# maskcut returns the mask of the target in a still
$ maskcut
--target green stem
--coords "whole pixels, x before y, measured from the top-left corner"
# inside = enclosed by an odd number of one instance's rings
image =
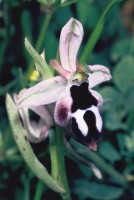
[[[64,151],[63,138],[63,134],[60,127],[57,126],[56,128],[56,132],[52,132],[50,136],[50,149],[51,165],[52,175],[54,180],[58,182],[58,184],[62,186],[65,191],[65,192],[60,193],[61,196],[63,200],[71,200],[70,192],[67,179],[65,167]]]
[[[56,135],[54,131],[55,130],[51,131],[49,135],[50,145],[50,151],[51,165],[51,174],[54,180],[57,180],[58,179],[57,175],[59,174],[58,169],[59,171],[58,158],[57,160],[58,156],[57,151],[56,139]]]
[[[42,26],[41,31],[38,38],[35,49],[39,52],[41,51],[41,48],[44,40],[45,34],[46,36],[47,29],[49,25],[50,21],[52,17],[52,13],[47,13],[43,22]],[[28,70],[26,74],[24,83],[25,85],[26,86],[30,76],[34,68],[34,64],[33,60],[31,60]]]
[[[39,179],[36,186],[36,188],[34,196],[34,200],[40,200],[44,191],[47,190],[46,185],[42,183],[44,182],[41,182]]]
[[[95,45],[97,42],[102,32],[105,20],[105,18],[107,14],[113,5],[119,2],[119,0],[112,0],[108,5],[101,16],[95,28],[92,32],[91,35],[88,40],[86,44],[86,48],[85,46],[82,56],[81,54],[80,62],[82,62],[82,63],[86,61],[87,61],[95,46]]]
[[[56,133],[57,149],[58,154],[59,166],[60,177],[60,181],[59,185],[61,183],[63,188],[64,188],[66,192],[65,193],[61,193],[61,195],[63,199],[64,200],[71,200],[70,191],[68,184],[68,180],[67,179],[65,165],[64,150],[63,134],[63,133],[61,128],[58,125],[56,128]]]
[[[52,13],[47,13],[42,26],[42,29],[38,38],[36,45],[36,50],[39,51],[40,51],[42,45],[44,40],[44,38],[46,34],[47,29],[49,25],[50,21],[52,17]]]

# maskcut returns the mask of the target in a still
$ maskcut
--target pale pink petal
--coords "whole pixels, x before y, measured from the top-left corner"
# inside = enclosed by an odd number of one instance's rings
[[[65,80],[62,77],[58,76],[41,82],[34,86],[26,90],[20,94],[18,100],[18,105],[17,103],[18,108],[25,107],[30,107],[43,105],[52,103],[56,102],[59,95],[64,89],[66,84]]]
[[[31,142],[36,143],[40,142],[45,139],[48,135],[50,126],[46,125],[47,118],[47,116],[45,120],[43,119],[44,117],[43,115],[43,118],[40,118],[39,122],[37,124],[36,122],[31,120],[29,114],[29,109],[28,107],[24,107],[20,109],[19,108],[19,113],[22,120],[23,125],[25,130],[25,137]],[[43,111],[44,110],[43,106],[40,106],[38,110],[38,112],[34,112],[41,117],[40,114],[42,115],[46,113],[45,112],[41,112],[41,107]],[[18,97],[18,95],[16,94],[14,94],[14,100],[16,104]],[[19,93],[22,93],[26,90],[23,90]],[[31,109],[34,111],[34,108]]]
[[[76,71],[77,65],[77,55],[83,36],[83,29],[82,25],[79,21],[74,19],[75,18],[71,18],[67,23],[62,29],[60,37],[59,52],[60,50],[60,59],[62,67],[66,70],[72,73],[72,72]]]
[[[88,72],[89,78],[88,77],[89,83],[89,88],[92,88],[101,83],[109,80],[112,78],[110,71],[107,67],[100,65],[89,65],[89,74]]]
[[[49,109],[47,105],[45,106],[41,105],[43,106],[30,107],[30,109],[42,118],[49,127],[53,126],[54,124],[54,120]]]
[[[37,143],[42,141],[46,139],[48,136],[50,129],[44,124],[44,120],[40,119],[38,123],[38,124],[32,121],[31,124],[34,130],[35,130],[35,134],[37,134],[35,136],[31,135],[33,136],[33,140],[29,140],[32,142]]]
[[[19,109],[19,111],[23,124],[26,134],[27,139],[31,142],[36,143],[37,143],[45,139],[46,139],[46,138],[48,134],[48,127],[46,126],[44,121],[43,120],[39,120],[42,121],[42,125],[40,122],[39,124],[35,122],[30,120],[29,116],[29,112],[28,108],[24,107],[26,108]],[[43,130],[43,134],[42,132]]]
[[[62,67],[57,60],[53,59],[51,60],[50,61],[50,65],[53,66],[56,71],[66,80],[68,80],[69,76],[70,76],[70,72],[69,72]]]
[[[70,90],[67,86],[63,93],[59,96],[59,98],[56,103],[54,114],[55,121],[58,125],[62,126],[66,126],[68,124],[70,117],[71,111],[72,99],[70,95]]]

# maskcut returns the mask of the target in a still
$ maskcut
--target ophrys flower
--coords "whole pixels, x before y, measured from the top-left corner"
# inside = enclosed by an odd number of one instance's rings
[[[79,65],[77,58],[77,54],[83,37],[83,28],[81,23],[77,20],[71,18],[67,23],[62,29],[60,37],[59,50],[60,58],[60,62],[54,59],[49,61],[50,63],[60,75],[41,82],[34,86],[24,91],[19,97],[17,105],[18,105],[18,108],[27,107],[36,107],[56,102],[54,114],[55,122],[60,126],[68,126],[73,137],[79,142],[87,146],[91,149],[95,150],[97,146],[98,141],[100,140],[102,128],[102,120],[100,114],[100,110],[102,106],[103,102],[102,95],[91,89],[102,82],[107,81],[111,79],[111,75],[109,69],[104,66],[100,65],[84,65],[86,66]]]

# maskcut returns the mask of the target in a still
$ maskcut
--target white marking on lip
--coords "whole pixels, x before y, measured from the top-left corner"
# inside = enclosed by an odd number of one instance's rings
[[[85,110],[78,109],[77,111],[71,114],[71,117],[74,117],[76,120],[76,124],[77,122],[78,127],[82,134],[86,137],[88,133],[88,127],[83,117],[86,112],[87,111],[89,110],[93,112],[95,116],[96,120],[96,127],[100,133],[102,129],[102,119],[99,112],[98,108],[95,106],[91,106],[91,107]],[[89,129],[90,131],[90,126]]]
[[[98,108],[95,106],[93,106],[90,108],[86,110],[90,110],[95,114],[96,120],[96,126],[99,132],[101,132],[102,128],[102,119],[99,112]]]
[[[82,110],[78,109],[77,111],[71,114],[71,117],[74,117],[76,120],[76,124],[77,122],[78,127],[82,134],[86,137],[88,133],[88,127],[84,119],[83,118],[84,113],[85,115],[86,110]]]

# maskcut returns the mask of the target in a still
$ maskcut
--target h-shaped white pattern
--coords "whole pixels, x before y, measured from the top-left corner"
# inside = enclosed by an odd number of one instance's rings
[[[86,111],[90,110],[91,111],[95,114],[96,120],[96,125],[95,125],[100,133],[102,129],[102,119],[100,115],[99,111],[97,107],[92,105],[91,107],[85,110],[78,109],[77,111],[71,114],[71,117],[74,117],[76,120],[77,125],[78,123],[78,127],[82,134],[86,137],[88,133],[88,127],[83,117],[86,112]]]

